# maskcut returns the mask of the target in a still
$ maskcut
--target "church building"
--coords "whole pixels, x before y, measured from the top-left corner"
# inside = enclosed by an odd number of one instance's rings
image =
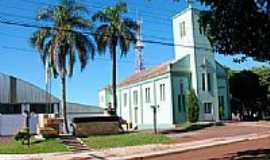
[[[199,19],[200,10],[191,7],[191,1],[189,7],[173,17],[173,29],[175,49],[175,59],[150,68],[141,70],[130,76],[126,79],[118,83],[117,88],[117,115],[119,115],[134,127],[141,129],[153,127],[153,106],[157,106],[157,124],[158,128],[169,128],[187,121],[187,108],[186,101],[189,90],[194,89],[199,101],[199,121],[218,121],[221,119],[220,112],[221,107],[224,111],[223,120],[230,119],[231,115],[229,90],[228,81],[228,76],[226,68],[216,61],[212,48],[206,36],[200,32]],[[99,91],[99,95],[100,107],[106,108],[112,101],[112,92],[110,87],[105,87]],[[143,45],[136,48],[140,51]]]

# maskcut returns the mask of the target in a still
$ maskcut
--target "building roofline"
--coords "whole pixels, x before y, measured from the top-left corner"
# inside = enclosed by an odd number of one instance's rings
[[[10,78],[10,77],[14,78],[18,81],[22,81],[20,82],[27,84],[36,89],[46,93],[47,94],[53,99],[57,100],[55,101],[59,101],[58,104],[60,101],[60,99],[52,94],[52,93],[47,92],[47,90],[40,87],[32,83],[17,77],[17,76],[12,75],[0,72],[0,75],[6,76]]]
[[[154,69],[162,65],[167,65],[168,68],[167,71],[164,72],[158,75],[156,75],[156,76],[160,76],[170,72],[171,70],[171,64],[173,64],[181,61],[185,58],[189,56],[190,55],[187,55],[185,56],[180,59],[176,59],[168,60],[168,61],[151,67],[146,69],[147,70],[145,70],[141,72],[147,71],[151,71],[149,70]],[[137,75],[135,74],[140,74],[140,72],[138,73],[132,74],[130,75],[125,79],[121,81],[117,84],[117,87],[121,88],[124,87],[128,86],[132,84],[135,84],[140,81],[145,80],[143,81],[148,80],[152,78],[155,77],[155,76],[151,76],[141,80],[142,79],[134,80],[133,82],[126,84],[120,84],[127,80],[131,77]],[[105,90],[109,90],[111,89],[111,85],[108,85],[100,89],[98,90],[100,91]]]
[[[185,9],[173,16],[172,19],[175,19],[182,15],[186,12],[190,10],[192,10],[196,12],[200,12],[202,10],[195,8],[185,8]]]

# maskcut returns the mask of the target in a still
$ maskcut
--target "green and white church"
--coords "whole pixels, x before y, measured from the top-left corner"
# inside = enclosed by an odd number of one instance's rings
[[[172,60],[151,68],[140,70],[126,79],[118,83],[117,88],[117,114],[124,119],[134,127],[141,129],[153,127],[153,108],[150,106],[157,106],[157,124],[158,128],[166,128],[175,127],[176,124],[182,123],[187,121],[186,97],[191,89],[194,89],[197,95],[200,109],[199,121],[220,121],[219,111],[222,106],[224,109],[224,115],[223,119],[231,119],[230,99],[228,81],[227,69],[215,60],[215,57],[210,44],[206,36],[200,32],[199,23],[198,22],[200,11],[192,7],[190,2],[189,7],[173,17],[173,29],[175,48],[175,58]],[[100,106],[106,108],[112,101],[112,92],[110,87],[105,87],[99,91],[99,96]],[[136,50],[140,53],[143,47],[142,43],[138,41]]]

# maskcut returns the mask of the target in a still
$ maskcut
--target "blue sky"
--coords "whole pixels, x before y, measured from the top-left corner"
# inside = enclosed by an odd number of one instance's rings
[[[29,45],[29,38],[35,29],[29,28],[24,28],[8,25],[0,24],[0,72],[11,75],[30,82],[42,88],[45,88],[44,68],[37,52]],[[186,6],[185,1],[175,2],[168,0],[126,0],[130,11],[128,15],[132,18],[142,18],[143,22],[143,38],[146,39],[172,42],[172,27],[171,20],[172,16],[184,9]],[[97,56],[93,61],[89,61],[89,63],[85,70],[81,73],[78,65],[75,66],[75,72],[73,77],[68,80],[67,89],[67,97],[69,101],[91,104],[98,104],[98,90],[111,82],[111,63],[109,54],[102,56]],[[35,23],[34,17],[39,8],[47,4],[56,4],[57,0],[0,0],[0,17],[5,19],[28,23]],[[155,44],[145,44],[144,57],[145,66],[148,67],[161,63],[174,57],[174,51],[173,47],[165,46]],[[129,53],[126,57],[118,57],[117,74],[118,80],[123,79],[134,72],[135,65],[134,50],[132,47]],[[263,63],[259,63],[251,60],[241,64],[232,63],[232,57],[225,57],[221,55],[217,55],[217,60],[221,63],[233,69],[246,69],[254,66],[267,65]],[[87,4],[92,14],[107,6],[113,5],[117,0],[81,0],[80,2]],[[57,79],[52,82],[52,93],[57,96],[60,96],[59,80]],[[202,7],[198,4],[195,4],[196,7]]]

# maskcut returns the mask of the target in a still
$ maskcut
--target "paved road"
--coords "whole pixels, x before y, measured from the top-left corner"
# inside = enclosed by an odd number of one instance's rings
[[[176,154],[168,155],[160,157],[153,158],[149,158],[146,160],[269,160],[270,158],[270,138],[266,138],[264,139],[254,140],[235,143],[221,146],[217,146],[209,148],[197,150]]]
[[[168,136],[173,137],[171,138],[175,139],[175,143],[182,143],[207,139],[212,138],[222,138],[227,137],[238,136],[257,133],[255,134],[261,134],[265,133],[270,132],[270,122],[242,122],[238,123],[229,123],[224,126],[215,126],[209,127],[195,131],[183,133],[178,133],[177,130],[174,132],[169,134]]]

